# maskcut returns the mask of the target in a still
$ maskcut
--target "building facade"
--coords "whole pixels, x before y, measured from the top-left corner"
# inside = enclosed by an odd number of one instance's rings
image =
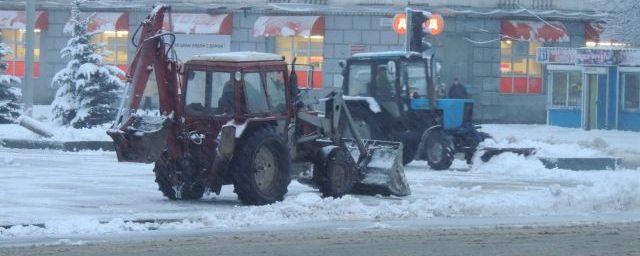
[[[171,27],[167,21],[167,30],[172,30],[177,34],[175,47],[179,58],[186,59],[191,55],[208,52],[247,51],[261,51],[282,54],[289,62],[295,55],[299,64],[314,71],[309,74],[300,68],[301,81],[314,81],[307,86],[326,91],[341,87],[342,81],[341,71],[338,63],[355,53],[396,50],[404,50],[405,36],[397,34],[392,27],[394,16],[408,7],[441,14],[444,18],[444,32],[429,39],[436,50],[436,58],[440,65],[439,84],[450,84],[454,78],[460,78],[476,102],[475,118],[483,122],[518,123],[546,123],[547,89],[542,80],[547,71],[536,59],[536,48],[541,47],[584,47],[587,40],[597,40],[590,29],[603,17],[589,11],[587,1],[531,0],[456,0],[446,1],[424,0],[262,0],[238,1],[191,1],[172,2]],[[96,33],[96,41],[105,45],[108,62],[125,70],[135,53],[135,48],[130,42],[138,26],[152,8],[154,1],[91,1],[84,4],[82,10],[91,20],[90,29]],[[66,45],[69,35],[64,32],[70,17],[68,1],[39,3],[36,36],[36,63],[37,81],[35,97],[36,104],[47,104],[51,102],[55,90],[49,86],[56,72],[65,66],[66,61],[61,59],[59,51]],[[9,71],[19,76],[24,54],[22,43],[24,27],[24,5],[14,1],[0,1],[0,25],[4,41],[13,45],[16,53],[11,61],[15,67]]]

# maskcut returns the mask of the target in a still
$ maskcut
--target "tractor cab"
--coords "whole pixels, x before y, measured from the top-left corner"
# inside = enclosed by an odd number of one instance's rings
[[[387,52],[366,53],[356,54],[342,64],[344,80],[343,87],[346,102],[352,112],[354,121],[359,129],[361,135],[369,139],[400,141],[404,142],[404,163],[412,161],[418,142],[414,139],[420,136],[422,131],[439,123],[443,112],[436,108],[413,108],[414,102],[428,102],[435,98],[435,90],[430,82],[432,66],[430,59],[417,52],[391,51]]]

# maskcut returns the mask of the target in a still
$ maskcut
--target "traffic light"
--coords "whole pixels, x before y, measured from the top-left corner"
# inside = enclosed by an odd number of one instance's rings
[[[407,20],[408,26],[407,33],[408,51],[418,52],[422,52],[427,50],[424,42],[426,38],[427,34],[424,27],[425,21],[428,17],[421,11],[416,11],[407,9]]]
[[[438,14],[432,14],[428,12],[407,9],[406,15],[401,15],[406,17],[407,45],[406,43],[407,51],[422,52],[428,51],[431,47],[431,44],[427,41],[428,35],[435,36],[443,32],[444,26],[444,22],[442,16]],[[400,15],[395,16],[399,17]]]

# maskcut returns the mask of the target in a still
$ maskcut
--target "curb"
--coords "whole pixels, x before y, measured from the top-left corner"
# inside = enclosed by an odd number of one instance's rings
[[[23,149],[50,149],[66,151],[72,152],[76,152],[82,150],[92,150],[115,151],[115,148],[112,141],[69,141],[65,142],[59,141],[26,140],[22,139],[0,139],[0,145],[6,148]]]

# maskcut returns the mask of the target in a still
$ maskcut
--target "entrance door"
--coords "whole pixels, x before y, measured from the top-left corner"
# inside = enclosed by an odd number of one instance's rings
[[[586,125],[585,129],[597,129],[598,127],[598,83],[598,74],[587,74],[586,78],[587,80],[587,98],[586,96],[587,104],[585,105],[586,117],[585,123]]]
[[[583,101],[584,106],[583,107],[584,112],[583,115],[583,127],[588,130],[591,129],[605,129],[606,115],[605,109],[606,103],[606,92],[608,76],[607,75],[606,70],[602,73],[589,73],[585,74],[585,81],[584,83],[585,87]]]

